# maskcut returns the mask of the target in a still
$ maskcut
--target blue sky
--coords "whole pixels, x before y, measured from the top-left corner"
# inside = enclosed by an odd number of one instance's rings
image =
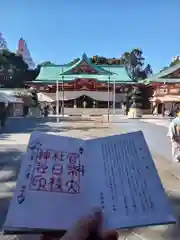
[[[180,8],[180,0],[116,0],[53,0],[1,0],[0,11],[1,20],[0,23],[0,32],[2,32],[8,43],[8,47],[12,50],[17,49],[18,38],[23,37],[26,41],[32,56],[33,60],[37,63],[48,60],[61,64],[61,63],[68,62],[86,52],[89,56],[96,55],[111,57],[119,57],[124,51],[128,51],[134,48],[141,48],[144,52],[146,58],[146,62],[151,64],[154,71],[158,71],[165,66],[171,61],[172,57],[180,54],[180,32],[179,28],[180,20],[179,14]]]

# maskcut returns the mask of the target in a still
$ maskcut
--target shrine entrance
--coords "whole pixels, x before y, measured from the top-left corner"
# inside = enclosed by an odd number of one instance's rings
[[[90,98],[89,96],[83,95],[84,96],[80,96],[80,97],[76,99],[76,102],[77,108],[93,108],[94,99]]]

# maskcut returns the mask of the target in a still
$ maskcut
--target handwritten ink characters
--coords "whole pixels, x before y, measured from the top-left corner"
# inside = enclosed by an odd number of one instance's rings
[[[66,183],[66,191],[69,193],[79,193],[80,191],[80,177],[83,176],[84,176],[85,170],[85,169],[84,165],[81,165],[80,160],[80,154],[81,154],[83,153],[83,149],[79,150],[79,152],[81,153],[79,154],[73,153],[69,153],[68,156],[68,161],[69,161],[67,166],[68,174],[68,179]]]
[[[27,181],[30,177],[30,174],[32,165],[30,164],[29,164],[27,169],[26,170],[26,176],[25,174]]]
[[[38,149],[42,147],[42,144],[39,139],[38,139],[31,141],[28,146],[28,149],[33,150],[34,150]]]
[[[105,207],[104,194],[103,192],[100,192],[100,205],[102,209],[103,211]]]
[[[82,155],[84,151],[82,147],[79,148],[79,153]]]
[[[29,186],[29,190],[33,191],[56,192],[61,193],[78,194],[80,191],[80,180],[81,176],[84,176],[85,172],[85,167],[80,162],[81,157],[80,153],[70,153],[62,151],[56,151],[44,149],[39,149],[38,152],[33,170],[33,175],[32,173],[31,181]]]
[[[20,205],[21,204],[25,201],[26,195],[26,188],[28,184],[29,180],[31,177],[32,172],[32,168],[34,164],[34,157],[36,156],[40,146],[42,145],[39,140],[37,140],[35,141],[30,143],[28,147],[27,155],[26,156],[28,159],[28,165],[26,169],[25,169],[23,185],[20,188],[19,193],[17,197],[17,201]]]
[[[49,191],[54,192],[59,192],[63,193],[63,183],[62,179],[63,169],[63,165],[60,163],[53,163],[51,170],[51,175],[48,185],[49,183],[49,187],[50,187]]]
[[[17,197],[17,201],[20,205],[21,204],[25,201],[25,194],[26,186],[23,185],[20,190],[20,193]]]
[[[33,172],[29,188],[31,190],[44,191],[48,191],[47,185],[48,181],[47,176],[49,168],[48,161],[51,160],[51,152],[47,150],[38,149],[37,155],[35,161]]]
[[[47,182],[46,178],[41,175],[36,175],[32,177],[31,182],[30,189],[32,190],[43,191],[47,191],[48,189],[46,187]]]
[[[79,193],[80,191],[80,187],[79,183],[72,179],[71,179],[67,181],[66,184],[67,189],[67,193]]]

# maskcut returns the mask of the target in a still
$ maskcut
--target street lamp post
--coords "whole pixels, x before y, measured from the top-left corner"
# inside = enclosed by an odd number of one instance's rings
[[[108,121],[109,123],[110,111],[110,74],[108,77]]]
[[[115,105],[116,101],[116,92],[115,83],[115,79],[114,77],[113,88],[113,117],[115,115],[116,109]]]
[[[64,118],[64,74],[63,76],[64,71],[62,68],[62,115]]]
[[[57,76],[56,85],[56,113],[57,119],[56,117],[57,120],[57,124],[59,121],[59,80]]]

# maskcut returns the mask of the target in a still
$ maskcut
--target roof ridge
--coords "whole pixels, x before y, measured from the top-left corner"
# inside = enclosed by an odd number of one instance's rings
[[[53,65],[43,65],[45,66],[42,65],[41,67],[46,67],[44,68],[49,67],[69,67],[69,65],[65,64],[60,65],[62,64],[55,64]]]
[[[112,64],[114,65],[109,64],[108,66],[108,64],[104,64],[100,65],[97,64],[97,66],[104,67],[110,67],[108,68],[115,67],[120,67],[125,68],[125,66],[123,65],[118,65]]]
[[[60,74],[66,75],[70,75],[67,73],[71,71],[79,65],[84,61],[94,69],[97,71],[101,72],[105,74],[106,72],[106,75],[111,75],[115,74],[107,70],[100,66],[93,63],[92,62],[90,58],[89,59],[85,53],[84,52],[81,58],[78,62],[71,66],[63,73]]]
[[[176,64],[172,66],[170,66],[167,68],[154,75],[150,76],[151,77],[144,79],[147,80],[154,79],[163,78],[163,77],[172,73],[180,68],[180,63]]]

